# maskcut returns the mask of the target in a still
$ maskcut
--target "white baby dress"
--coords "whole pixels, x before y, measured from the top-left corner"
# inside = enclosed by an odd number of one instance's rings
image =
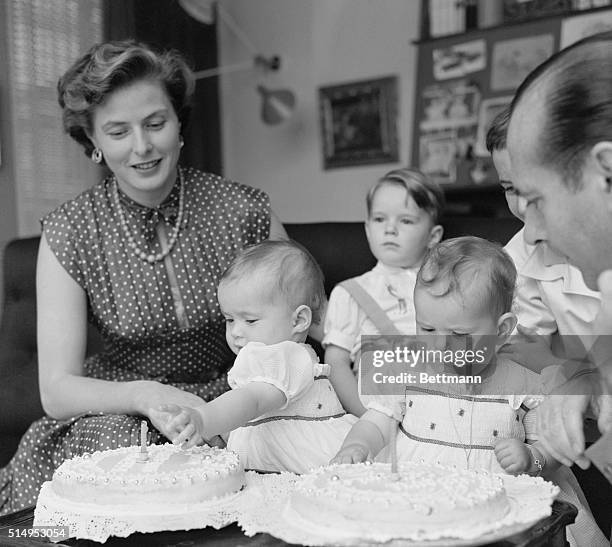
[[[286,397],[286,404],[282,408],[264,414],[230,433],[227,448],[238,453],[246,469],[269,471],[287,471],[304,474],[313,468],[328,464],[338,451],[345,437],[357,418],[345,412],[328,378],[329,365],[319,363],[316,354],[309,345],[286,341],[272,346],[252,341],[240,351],[228,376],[230,387],[234,389],[252,382],[267,382],[278,388]]]

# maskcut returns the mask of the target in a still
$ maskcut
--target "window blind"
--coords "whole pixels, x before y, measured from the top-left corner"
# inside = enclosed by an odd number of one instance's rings
[[[60,107],[57,102],[56,84],[59,78],[68,67],[93,44],[102,40],[103,28],[102,0],[9,0],[4,30],[8,35],[9,71],[8,84],[12,115],[11,123],[15,155],[14,159],[18,228],[19,236],[40,234],[40,218],[60,204],[93,185],[100,178],[100,171],[84,154],[82,148],[63,132]]]

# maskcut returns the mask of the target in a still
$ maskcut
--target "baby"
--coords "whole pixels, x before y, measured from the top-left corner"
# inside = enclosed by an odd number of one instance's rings
[[[239,454],[245,468],[269,471],[287,471],[302,473],[326,463],[337,451],[356,418],[345,413],[328,379],[329,366],[319,363],[314,350],[304,343],[312,320],[318,320],[325,301],[322,272],[309,252],[295,242],[269,240],[248,248],[239,254],[222,276],[218,286],[218,301],[226,322],[226,336],[229,347],[238,355],[228,375],[228,383],[232,389],[210,402],[194,408],[166,405],[161,409],[169,414],[169,427],[176,432],[173,442],[189,447],[215,435],[229,433],[228,448]]]
[[[440,187],[418,171],[405,168],[388,172],[369,191],[366,199],[367,213],[365,229],[370,249],[378,261],[373,269],[360,276],[343,282],[333,289],[325,316],[323,345],[325,349],[325,360],[331,367],[331,381],[345,409],[358,417],[366,411],[360,399],[355,375],[358,365],[361,336],[371,334],[415,334],[413,292],[418,270],[428,250],[441,240],[443,231],[440,221],[444,204],[444,196]]]
[[[388,444],[392,434],[396,436],[397,456],[399,460],[422,461],[513,474],[543,475],[559,484],[564,491],[562,497],[578,506],[580,525],[574,527],[575,545],[600,545],[602,536],[588,508],[583,505],[584,496],[567,468],[558,469],[559,465],[537,440],[534,411],[543,398],[538,395],[541,380],[539,375],[513,362],[497,351],[514,329],[517,321],[511,310],[517,271],[508,254],[497,244],[476,237],[461,237],[442,242],[429,254],[419,272],[414,297],[418,335],[425,335],[428,345],[450,347],[470,346],[474,352],[483,351],[478,373],[482,384],[471,384],[471,390],[461,389],[462,384],[407,385],[403,396],[386,395],[373,397],[366,412],[347,436],[340,451],[333,461],[339,463],[360,462],[378,455],[379,459],[388,459],[388,451],[380,453]],[[464,369],[457,368],[444,364],[444,372],[449,375],[467,375]]]

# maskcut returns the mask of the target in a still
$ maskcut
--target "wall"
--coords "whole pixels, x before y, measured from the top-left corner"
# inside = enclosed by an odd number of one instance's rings
[[[10,117],[11,109],[9,88],[4,80],[5,85],[0,85],[0,121],[4,121],[0,125],[0,250],[3,249],[7,242],[17,236],[16,198],[15,191],[13,155],[13,142],[10,124],[6,122]],[[9,61],[7,37],[8,33],[0,31],[0,74],[5,75],[9,73]],[[4,2],[0,2],[0,22],[7,21],[7,13],[8,5]],[[2,271],[2,252],[0,251],[0,287],[2,287],[3,276]],[[0,311],[2,303],[3,296],[0,290]]]
[[[221,0],[221,5],[263,55],[281,54],[283,66],[279,72],[266,75],[253,71],[225,75],[221,80],[222,135],[224,174],[231,178],[263,189],[270,194],[274,209],[283,222],[338,221],[362,220],[364,213],[364,198],[368,187],[385,172],[408,162],[413,114],[416,48],[411,42],[418,37],[420,1],[414,0]],[[327,85],[396,74],[399,78],[399,110],[398,127],[400,147],[400,163],[323,170],[318,107],[318,86]],[[266,126],[259,119],[260,98],[255,89],[258,82],[271,87],[287,87],[296,92],[298,104],[293,118],[280,126]],[[252,53],[223,22],[218,22],[219,65],[233,64],[251,59]]]

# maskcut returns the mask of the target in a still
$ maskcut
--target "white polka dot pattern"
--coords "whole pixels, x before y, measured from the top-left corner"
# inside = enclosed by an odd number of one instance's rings
[[[216,299],[216,285],[221,274],[242,247],[267,239],[270,228],[270,206],[268,196],[262,191],[187,167],[183,172],[185,184],[185,217],[177,242],[170,255],[187,321],[179,322],[164,260],[151,264],[136,256],[125,239],[111,195],[109,177],[43,218],[43,229],[52,250],[64,268],[87,293],[89,319],[97,326],[105,341],[105,351],[88,359],[84,367],[88,376],[115,381],[152,379],[171,384],[209,400],[228,389],[225,374],[233,358],[225,341],[224,324]],[[35,502],[40,486],[67,457],[139,443],[140,417],[105,415],[87,415],[60,422],[47,417],[35,422],[24,436],[13,460],[0,471],[0,514],[18,510]],[[162,249],[157,238],[148,243],[143,234],[143,218],[136,205],[126,208],[126,219],[139,247],[152,253]],[[150,442],[165,442],[164,438],[153,428]],[[176,187],[167,200],[174,199]]]

